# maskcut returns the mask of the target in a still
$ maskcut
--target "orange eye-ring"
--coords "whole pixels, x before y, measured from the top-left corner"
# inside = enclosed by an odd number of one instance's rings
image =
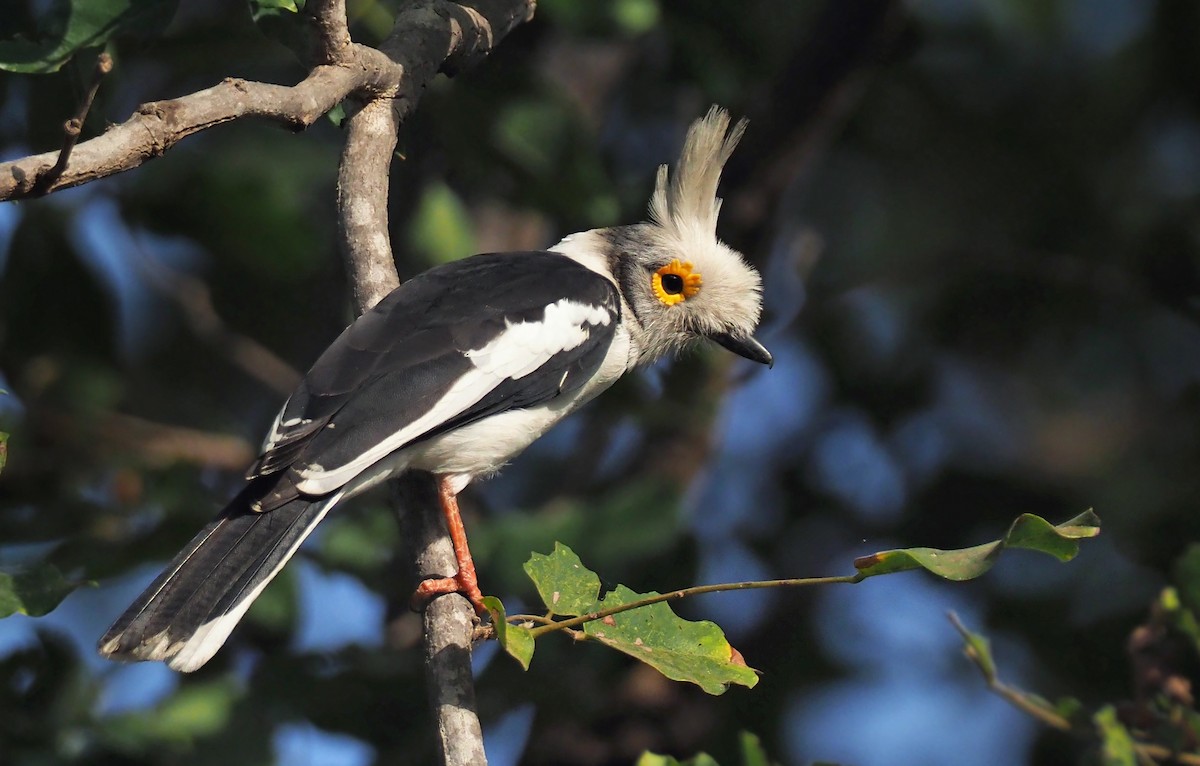
[[[652,288],[656,297],[664,304],[669,306],[677,304],[696,295],[702,286],[702,279],[700,274],[692,270],[693,266],[691,262],[681,262],[676,259],[656,271],[652,277]]]

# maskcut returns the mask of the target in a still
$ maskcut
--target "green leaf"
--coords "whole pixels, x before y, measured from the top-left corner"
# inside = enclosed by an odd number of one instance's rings
[[[486,595],[483,599],[484,606],[489,610],[496,633],[496,637],[502,648],[520,664],[524,670],[528,670],[534,651],[535,646],[534,639],[528,628],[518,625],[510,625],[507,621],[505,609],[502,603],[498,598]]]
[[[990,640],[984,635],[970,631],[959,619],[955,613],[951,612],[949,616],[952,624],[962,637],[964,641],[963,651],[969,660],[977,666],[989,684],[993,683],[996,678],[996,668],[990,647]]]
[[[1194,613],[1200,610],[1200,544],[1192,543],[1176,561],[1173,568],[1173,578],[1178,590],[1179,596],[1185,606]]]
[[[240,694],[236,680],[225,678],[214,682],[184,684],[175,694],[153,709],[114,716],[104,721],[103,735],[106,740],[119,746],[140,750],[150,745],[163,743],[188,744],[199,738],[213,735],[225,729],[231,718],[234,706]]]
[[[720,628],[710,621],[693,622],[678,617],[664,601],[586,623],[584,627],[585,634],[613,648],[650,665],[671,680],[694,682],[711,695],[721,695],[732,682],[751,688],[759,682],[756,672],[746,666],[739,653],[731,647]],[[605,596],[598,606],[603,610],[660,595],[656,593],[638,593],[620,585]]]
[[[293,13],[298,13],[303,3],[298,6],[295,0],[251,0],[252,14],[256,16],[263,11],[274,11],[278,10],[287,11]]]
[[[771,766],[771,763],[762,745],[761,740],[757,735],[747,731],[740,731],[739,740],[742,762],[742,766]]]
[[[757,673],[745,665],[740,655],[728,642],[719,627],[708,621],[695,622],[682,619],[663,601],[584,623],[583,630],[585,635],[654,667],[669,679],[694,683],[710,694],[722,694],[732,682],[752,688],[758,683]],[[657,593],[638,593],[620,585],[597,600],[600,590],[600,578],[585,567],[568,547],[558,542],[550,555],[534,554],[524,566],[551,613],[568,616],[586,615],[655,597]]]
[[[410,227],[410,240],[413,247],[424,255],[429,262],[439,264],[455,260],[475,252],[473,226],[465,205],[454,191],[446,184],[435,182],[426,187],[419,202]]]
[[[132,32],[147,35],[157,34],[170,21],[179,0],[56,0],[40,15],[36,40],[17,38],[0,41],[0,69],[26,73],[46,73],[56,71],[81,49],[100,47],[117,33]]]
[[[77,583],[69,582],[55,566],[45,563],[40,563],[30,568],[16,573],[0,572],[0,619],[17,613],[36,617],[49,613],[68,595],[78,587]]]
[[[863,577],[868,577],[922,568],[940,577],[955,581],[974,579],[988,571],[1006,548],[1019,548],[1042,552],[1053,556],[1064,562],[1073,559],[1078,552],[1078,540],[1098,536],[1100,529],[1100,519],[1090,510],[1068,521],[1056,526],[1033,514],[1023,514],[1015,520],[1001,540],[960,550],[943,550],[931,548],[914,548],[885,551],[857,559],[854,564]]]
[[[8,444],[9,434],[5,432],[0,432],[0,472],[2,472],[6,464],[8,453]]]
[[[551,614],[575,616],[595,611],[600,592],[601,583],[598,575],[584,567],[579,559],[569,547],[556,542],[552,553],[548,555],[534,553],[523,567],[534,583],[540,596]]]
[[[612,13],[614,18],[624,31],[632,35],[640,34],[649,31],[659,24],[661,12],[656,0],[618,0],[612,7]]]
[[[1109,704],[1094,714],[1093,720],[1101,739],[1101,749],[1100,753],[1101,763],[1105,766],[1137,766],[1138,762],[1133,739],[1123,724],[1118,720],[1115,708]]]
[[[681,761],[671,756],[658,754],[647,751],[642,754],[636,762],[636,766],[719,766],[716,760],[706,753],[701,753],[686,761]]]

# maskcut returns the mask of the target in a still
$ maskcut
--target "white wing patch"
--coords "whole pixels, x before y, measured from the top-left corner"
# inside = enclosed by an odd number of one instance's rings
[[[279,441],[283,432],[281,421],[290,401],[290,396],[280,409],[274,420],[270,430],[261,447],[260,454],[264,454],[270,451]]]
[[[522,378],[534,372],[556,355],[582,345],[589,337],[589,326],[608,325],[613,319],[608,309],[564,298],[546,306],[541,321],[506,323],[506,329],[484,346],[466,352],[474,367],[455,381],[429,411],[345,465],[327,468],[314,464],[299,472],[298,491],[309,494],[321,494],[338,489],[374,463],[466,410],[482,399],[504,380]]]
[[[481,348],[467,351],[465,356],[471,359],[476,368],[499,378],[517,379],[532,373],[554,355],[577,347],[587,340],[590,331],[583,325],[608,325],[612,317],[606,309],[588,304],[580,304],[565,298],[545,307],[543,319],[538,322],[506,323],[506,330]]]

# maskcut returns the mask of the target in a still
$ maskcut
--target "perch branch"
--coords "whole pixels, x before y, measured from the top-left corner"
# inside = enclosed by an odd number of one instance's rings
[[[494,0],[469,3],[420,2],[402,12],[380,50],[405,73],[394,90],[358,95],[361,106],[348,117],[346,141],[339,166],[337,195],[339,242],[359,311],[365,312],[400,284],[390,245],[388,218],[389,175],[399,128],[439,68],[453,74],[486,55],[499,40],[533,12],[532,0]],[[453,766],[486,764],[481,727],[476,711],[471,666],[471,643],[476,616],[466,599],[452,594],[432,600],[423,613],[427,688],[437,727],[442,763]],[[393,484],[397,513],[419,577],[453,574],[457,566],[449,536],[441,517],[435,480],[428,473],[409,474]],[[338,34],[319,32],[327,58]],[[342,0],[331,0],[323,12],[330,13],[342,5]]]
[[[440,753],[446,766],[486,764],[481,727],[475,708],[475,698],[471,665],[471,645],[475,620],[473,608],[462,595],[453,594],[433,599],[425,606],[423,616],[424,626],[425,668],[429,701],[437,724]],[[432,474],[414,472],[393,483],[395,504],[399,510],[402,537],[413,552],[417,577],[452,575],[457,569],[449,538],[439,513],[437,486]]]

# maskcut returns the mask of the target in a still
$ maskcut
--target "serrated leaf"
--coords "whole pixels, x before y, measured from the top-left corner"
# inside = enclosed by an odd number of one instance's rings
[[[732,682],[752,688],[758,681],[757,674],[745,664],[740,655],[728,642],[718,626],[708,621],[692,622],[679,617],[663,601],[584,623],[585,635],[654,667],[670,679],[695,683],[710,694],[722,694]],[[557,542],[551,555],[534,554],[524,566],[543,600],[555,615],[580,616],[656,597],[657,593],[637,593],[620,584],[598,601],[600,581],[598,576],[586,568],[570,548]]]
[[[1109,704],[1092,716],[1101,739],[1100,758],[1103,766],[1137,766],[1138,761],[1133,739],[1123,724],[1118,720],[1115,708]]]
[[[498,641],[504,650],[520,664],[524,670],[528,670],[535,648],[535,641],[529,630],[523,626],[517,625],[510,625],[506,620],[506,612],[501,600],[493,596],[484,596],[483,601],[485,607],[489,610]]]
[[[862,576],[868,577],[916,569],[923,569],[947,580],[960,581],[977,578],[989,570],[1005,549],[1018,548],[1042,552],[1053,556],[1064,562],[1073,559],[1078,552],[1078,540],[1097,536],[1100,531],[1100,519],[1090,510],[1068,521],[1056,526],[1033,514],[1022,514],[1010,526],[1004,537],[997,541],[960,550],[945,550],[923,547],[885,551],[856,559],[854,564]]]
[[[30,568],[14,573],[0,572],[0,619],[18,613],[36,617],[49,613],[68,595],[77,588],[78,584],[69,582],[55,566],[45,563],[40,563]]]
[[[37,39],[12,38],[0,42],[0,69],[26,73],[46,73],[56,71],[81,49],[102,47],[114,34],[131,31],[152,35],[163,29],[174,13],[179,0],[56,0],[39,16]]]
[[[547,555],[534,553],[523,567],[535,585],[541,598],[553,615],[577,616],[595,611],[600,592],[601,584],[598,575],[586,568],[572,550],[556,541],[552,553]]]
[[[675,614],[664,601],[589,622],[584,625],[585,634],[653,667],[671,680],[694,682],[709,694],[720,695],[733,683],[752,688],[758,683],[758,675],[744,663],[716,624],[709,621],[687,621]],[[608,609],[659,595],[653,592],[641,594],[619,585],[597,605],[597,609]]]

